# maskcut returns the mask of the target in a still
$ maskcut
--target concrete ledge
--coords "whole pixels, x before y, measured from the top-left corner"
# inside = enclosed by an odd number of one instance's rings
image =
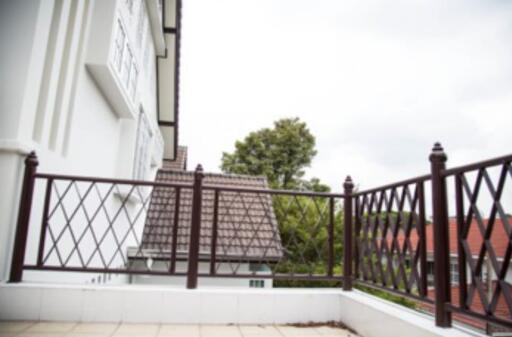
[[[453,328],[440,328],[436,327],[433,317],[378,298],[357,290],[349,292],[343,292],[340,297],[341,307],[341,320],[358,332],[361,335],[367,337],[394,337],[399,336],[432,337],[437,336],[441,337],[487,336],[457,325]]]
[[[339,289],[259,289],[205,288],[194,290],[154,286],[94,286],[37,284],[22,283],[18,284],[0,284],[0,320],[29,320],[97,322],[172,323],[227,324],[283,324],[287,323],[341,321],[356,330],[364,337],[381,337],[412,336],[424,337],[439,336],[484,336],[461,329],[441,329],[434,326],[433,319],[428,316],[376,298],[358,291],[344,292]]]

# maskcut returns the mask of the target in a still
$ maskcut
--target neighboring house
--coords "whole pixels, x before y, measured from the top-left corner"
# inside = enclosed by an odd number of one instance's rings
[[[458,303],[459,299],[459,289],[458,285],[459,279],[457,237],[457,222],[455,218],[450,218],[448,223],[449,229],[450,265],[451,293],[453,303]],[[499,263],[503,263],[509,243],[509,237],[502,219],[497,215],[494,224],[490,242],[493,248]],[[468,247],[476,264],[483,241],[483,237],[478,227],[476,219],[473,219],[468,232],[467,241]],[[486,295],[491,298],[493,289],[496,287],[497,277],[493,269],[487,253],[481,271],[482,282],[486,287]],[[433,224],[426,226],[427,269],[429,285],[433,286],[434,255]],[[486,326],[485,322],[461,315],[455,313],[455,318],[460,321],[473,326],[495,332],[505,333],[506,329],[501,329],[496,326]],[[508,319],[512,314],[502,294],[498,300],[496,307],[496,315],[503,317]],[[484,313],[484,308],[476,291],[471,303],[472,310],[479,312]],[[416,231],[411,231],[410,240],[412,247],[417,247],[419,239]],[[512,265],[509,265],[506,275],[507,284],[512,282]],[[471,281],[471,271],[468,265],[466,271],[469,289]],[[434,298],[435,294],[433,287],[429,287],[428,293],[428,297]],[[427,310],[433,311],[432,305],[423,305]],[[512,217],[508,216],[508,226],[512,225]],[[483,219],[484,227],[487,227],[488,219]],[[512,334],[502,334],[508,336]]]
[[[509,244],[509,239],[503,222],[498,215],[495,220],[490,242],[495,252],[498,261],[502,262],[505,256],[506,250]],[[457,240],[457,222],[455,218],[450,218],[448,224],[449,228],[450,266],[450,277],[452,284],[458,284],[459,278],[457,259],[458,255]],[[483,242],[483,237],[478,227],[476,219],[474,219],[470,226],[467,238],[467,243],[474,260],[476,261]],[[433,224],[428,224],[426,228],[427,268],[429,283],[433,283],[434,259]],[[487,256],[483,265],[482,274],[482,278],[489,283],[497,279]],[[410,240],[412,247],[418,247],[418,243],[419,239],[416,231],[412,230],[410,236]],[[512,265],[510,265],[506,275],[506,280],[512,283]],[[508,225],[512,225],[512,217],[508,217]],[[468,265],[467,270],[468,280],[470,276],[470,270]],[[483,219],[484,226],[487,226],[488,219]]]
[[[173,161],[176,156],[178,128],[178,83],[180,20],[180,0],[90,0],[56,1],[25,0],[21,1],[2,1],[0,5],[0,42],[2,46],[0,79],[1,87],[0,112],[0,261],[0,281],[6,280],[10,267],[23,171],[23,160],[32,149],[38,154],[40,172],[146,180],[152,180],[164,160]],[[36,242],[30,241],[40,226],[40,220],[31,222],[27,257],[33,256]],[[38,212],[44,194],[36,188],[34,199],[34,214]],[[105,282],[105,277],[84,274],[75,276],[99,281]],[[52,277],[72,277],[67,274],[53,273]]]
[[[270,265],[281,260],[283,253],[279,231],[270,195],[263,195],[252,193],[224,192],[219,197],[217,242],[216,257],[217,262],[216,269],[217,274],[244,273],[255,272],[256,276],[252,279],[244,278],[200,278],[199,282],[203,285],[253,287],[272,287],[272,280],[256,277],[270,273]],[[180,195],[178,223],[174,223],[174,213],[176,205],[175,192],[165,188],[155,188],[149,207],[140,247],[131,247],[128,256],[131,262],[142,270],[149,266],[152,270],[165,271],[169,269],[169,265],[173,235],[173,230],[177,225],[177,260],[176,271],[186,272],[189,247],[192,207],[192,189],[182,189]],[[199,259],[199,274],[209,273],[211,252],[214,194],[212,190],[204,190],[201,217],[201,227]],[[226,187],[260,189],[268,188],[266,178],[242,175],[233,175],[205,173],[202,184]],[[175,183],[193,183],[194,171],[186,171],[186,150],[180,146],[178,160],[172,163],[165,163],[164,168],[159,170],[156,177],[156,182]],[[131,282],[141,284],[155,283],[174,284],[184,284],[184,277],[134,276]]]

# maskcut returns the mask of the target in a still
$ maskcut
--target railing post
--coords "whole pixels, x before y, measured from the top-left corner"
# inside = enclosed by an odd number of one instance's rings
[[[436,325],[440,327],[451,327],[451,312],[447,309],[446,304],[451,302],[450,271],[449,243],[448,220],[448,206],[447,199],[446,180],[442,173],[445,168],[447,157],[440,143],[435,143],[429,158],[431,163],[432,187],[433,215],[434,249],[434,274],[435,296],[435,313]]]
[[[36,171],[37,171],[38,161],[37,157],[34,151],[32,151],[25,160],[25,171],[22,186],[18,217],[15,238],[9,282],[21,282],[22,278],[25,254],[32,203]]]
[[[347,176],[343,186],[344,188],[344,256],[344,266],[343,264],[344,275],[343,290],[347,291],[352,290],[352,270],[353,250],[352,243],[353,239],[352,230],[352,194],[354,186],[350,176]]]
[[[199,164],[196,169],[194,175],[192,210],[191,227],[189,245],[188,265],[187,282],[187,289],[193,289],[197,288],[198,270],[198,264],[200,244],[200,240],[202,197],[202,180],[204,175],[202,166]]]

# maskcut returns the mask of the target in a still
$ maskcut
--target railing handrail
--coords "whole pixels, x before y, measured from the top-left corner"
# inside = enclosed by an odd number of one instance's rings
[[[380,191],[412,184],[420,182],[424,182],[431,179],[431,175],[429,174],[424,174],[426,175],[421,175],[416,177],[403,180],[389,184],[384,185],[377,187],[368,189],[361,191],[354,192],[353,196],[355,197]]]
[[[285,190],[281,189],[261,188],[230,187],[211,184],[204,184],[202,187],[203,190],[215,190],[228,192],[251,193],[275,194],[286,195],[297,195],[314,197],[339,198],[343,198],[346,196],[340,193],[322,192],[307,191],[301,190]]]
[[[67,175],[59,174],[37,173],[34,178],[45,179],[61,180],[72,181],[84,182],[107,183],[125,185],[155,186],[158,187],[183,188],[193,188],[193,183],[169,183],[152,181],[142,180],[132,180],[128,179],[112,178],[89,176],[85,176]]]
[[[454,175],[465,172],[472,171],[480,169],[499,165],[508,162],[512,162],[512,154],[502,156],[469,164],[451,168],[446,169],[440,172],[445,177]]]

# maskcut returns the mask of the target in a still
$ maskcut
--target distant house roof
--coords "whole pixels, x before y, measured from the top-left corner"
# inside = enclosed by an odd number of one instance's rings
[[[498,215],[495,220],[491,238],[491,243],[498,258],[503,258],[505,255],[506,249],[509,244],[509,238],[504,226],[503,222]],[[471,224],[469,230],[467,240],[472,255],[478,255],[483,241],[483,237],[478,227],[476,219],[474,219]],[[457,222],[455,218],[449,218],[449,230],[450,252],[452,254],[458,254],[457,247]],[[434,249],[433,234],[433,224],[426,226],[427,250],[428,253],[433,253]],[[414,229],[410,235],[410,240],[413,248],[418,247],[419,238],[417,233]],[[512,225],[512,217],[508,217],[508,221],[509,225]],[[483,222],[486,228],[487,227],[488,219],[484,219]],[[398,239],[403,242],[403,234]]]
[[[264,262],[276,261],[282,257],[283,251],[276,218],[274,212],[270,195],[262,194],[230,192],[222,191],[219,196],[217,249],[216,253],[217,259],[222,260],[257,261]],[[192,210],[192,189],[186,188],[181,189],[179,207],[179,222],[174,224],[174,213],[176,201],[175,189],[155,187],[149,207],[142,238],[141,246],[144,256],[149,256],[169,258],[172,244],[172,235],[174,227],[178,225],[177,246],[177,257],[186,257],[188,253]],[[200,257],[209,258],[211,250],[214,194],[212,190],[204,189],[203,193],[200,244]],[[203,184],[228,187],[253,188],[269,188],[266,179],[262,177],[205,173],[203,180]],[[194,178],[194,172],[162,169],[157,172],[156,182],[177,183],[192,183]]]
[[[458,321],[484,330],[486,326],[486,322],[478,319],[457,313],[453,313],[453,318]],[[510,319],[510,312],[503,294],[500,294],[496,306],[494,314],[497,317],[505,319]],[[477,292],[475,294],[472,298],[469,306],[472,311],[485,315],[485,311],[481,301]],[[459,303],[460,293],[458,285],[451,285],[451,299],[452,303]],[[434,305],[429,303],[421,303],[421,307],[430,312],[434,313]],[[427,297],[433,300],[435,299],[435,288],[428,289]],[[496,286],[496,281],[493,281],[493,290]],[[496,326],[492,327],[497,330],[501,330]],[[510,329],[502,329],[504,331],[510,331]]]
[[[176,159],[174,160],[168,160],[164,159],[163,162],[163,169],[182,171],[185,171],[187,168],[187,147],[183,146],[178,146],[177,150]]]

